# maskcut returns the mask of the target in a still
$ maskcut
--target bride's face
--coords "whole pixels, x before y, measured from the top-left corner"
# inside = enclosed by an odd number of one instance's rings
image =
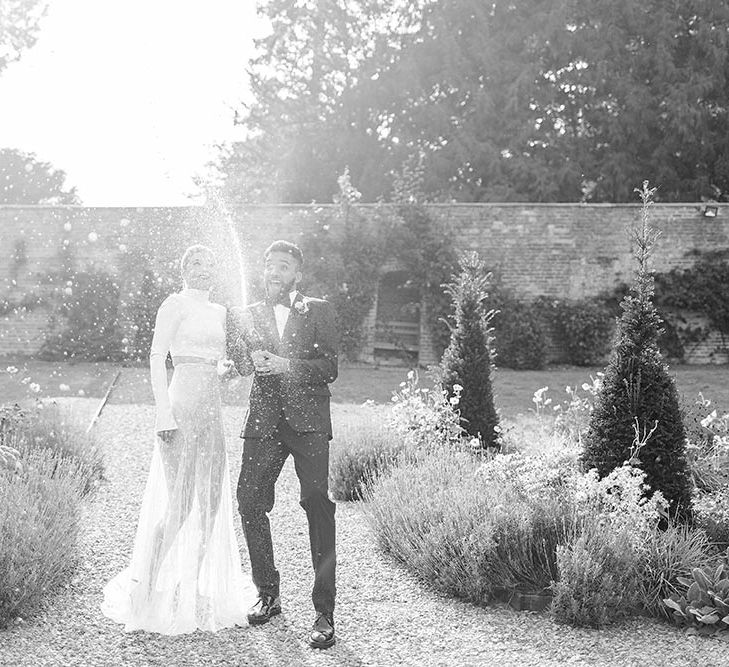
[[[183,277],[185,284],[188,288],[203,290],[208,290],[212,288],[216,276],[217,270],[216,262],[214,256],[208,252],[200,251],[192,254],[188,259],[183,272]]]

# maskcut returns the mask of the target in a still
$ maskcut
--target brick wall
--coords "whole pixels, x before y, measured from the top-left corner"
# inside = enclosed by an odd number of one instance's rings
[[[43,279],[61,267],[61,249],[65,243],[72,248],[78,268],[93,266],[118,273],[131,248],[142,247],[155,262],[176,263],[183,248],[195,241],[214,246],[224,260],[229,292],[235,300],[240,297],[238,244],[245,272],[249,277],[260,270],[260,252],[275,238],[296,239],[317,229],[315,219],[334,215],[334,207],[283,206],[253,206],[229,212],[199,207],[149,208],[104,208],[28,206],[0,206],[0,298],[16,302],[31,292],[41,294],[51,288]],[[640,206],[636,205],[515,204],[437,204],[429,209],[450,227],[457,248],[477,250],[507,286],[523,294],[575,298],[594,295],[631,279],[634,267],[628,230],[639,221]],[[704,218],[699,204],[655,204],[652,210],[651,225],[660,232],[652,267],[659,271],[692,265],[691,251],[729,248],[729,205],[720,205],[718,217]],[[0,316],[0,354],[32,354],[38,350],[48,313],[41,308]],[[690,352],[692,362],[726,362],[725,354],[715,351],[724,344],[716,336]],[[376,211],[372,204],[360,206],[365,213]],[[124,289],[132,289],[120,275]],[[373,326],[374,310],[367,323]],[[426,337],[423,356],[428,357]]]

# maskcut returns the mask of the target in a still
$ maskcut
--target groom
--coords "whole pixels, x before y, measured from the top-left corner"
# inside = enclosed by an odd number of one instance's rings
[[[333,310],[328,302],[303,296],[296,288],[302,278],[303,254],[295,244],[277,240],[265,252],[264,280],[266,299],[242,309],[232,309],[229,327],[229,356],[242,376],[255,372],[250,395],[250,405],[243,430],[243,455],[237,494],[252,570],[252,577],[259,593],[258,601],[247,614],[251,625],[263,624],[282,611],[279,593],[279,573],[275,566],[268,514],[273,510],[275,483],[289,454],[293,455],[295,468],[301,487],[300,503],[307,515],[313,567],[315,575],[312,596],[316,617],[309,639],[310,647],[326,649],[335,643],[333,615],[335,600],[335,506],[328,496],[329,441],[332,437],[329,385],[338,375],[337,344]]]

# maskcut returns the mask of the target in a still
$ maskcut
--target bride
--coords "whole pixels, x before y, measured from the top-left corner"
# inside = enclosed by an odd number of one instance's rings
[[[103,614],[124,625],[125,631],[142,630],[172,635],[191,632],[197,629],[213,631],[238,624],[245,625],[247,608],[256,600],[256,589],[242,576],[240,556],[233,526],[230,482],[221,413],[220,378],[231,371],[232,362],[225,360],[225,308],[208,300],[216,269],[215,255],[208,247],[198,245],[190,247],[181,258],[181,270],[185,289],[168,297],[158,309],[150,355],[151,382],[156,406],[155,441],[130,564],[104,587]],[[168,388],[165,363],[170,351],[175,371]]]

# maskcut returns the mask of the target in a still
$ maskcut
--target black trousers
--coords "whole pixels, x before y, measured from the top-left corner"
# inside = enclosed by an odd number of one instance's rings
[[[335,505],[328,497],[329,440],[326,434],[294,432],[283,417],[269,438],[244,438],[241,470],[237,490],[238,503],[251,564],[253,581],[260,594],[279,595],[280,577],[275,565],[268,513],[272,511],[274,504],[275,484],[289,454],[293,455],[296,472],[301,486],[300,504],[307,514],[312,561],[315,577],[312,598],[315,611],[330,614],[334,611],[336,558],[335,545]]]

